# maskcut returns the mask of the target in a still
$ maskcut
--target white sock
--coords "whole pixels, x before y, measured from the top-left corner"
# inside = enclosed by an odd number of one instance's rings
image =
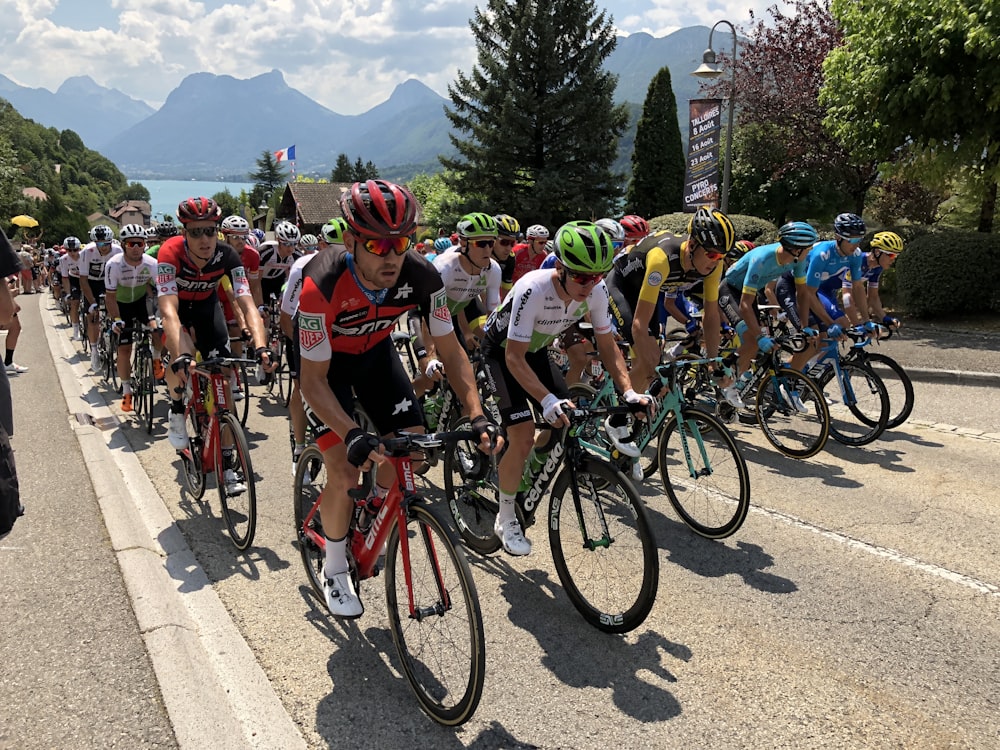
[[[326,539],[324,574],[327,578],[331,578],[335,575],[347,571],[349,567],[347,562],[346,553],[347,535],[339,540],[331,540],[328,536]]]
[[[130,380],[123,380],[123,395],[132,394],[132,386]]]
[[[515,507],[515,495],[499,490],[499,502],[498,519],[502,526],[513,520],[516,520]]]

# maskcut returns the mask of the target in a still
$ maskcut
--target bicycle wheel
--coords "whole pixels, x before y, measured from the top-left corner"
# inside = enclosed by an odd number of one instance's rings
[[[114,336],[111,336],[108,349],[104,352],[105,358],[105,379],[116,393],[122,390],[121,382],[118,376],[117,367],[117,348]]]
[[[318,600],[325,606],[325,596],[323,590],[323,571],[325,563],[325,550],[305,535],[305,520],[314,505],[318,500],[326,483],[326,473],[321,451],[314,445],[309,445],[304,450],[297,463],[293,487],[295,530],[298,548],[313,591]],[[318,511],[311,519],[309,528],[322,536],[323,530]],[[309,481],[305,481],[308,474]]]
[[[691,408],[683,408],[680,423],[673,416],[665,422],[660,435],[658,457],[661,478],[669,501],[684,523],[699,535],[712,539],[727,538],[742,526],[750,506],[750,482],[747,466],[735,440],[724,424],[713,415]]]
[[[889,415],[889,398],[885,387],[879,377],[866,366],[848,362],[839,364],[841,373],[839,378],[834,368],[830,368],[819,383],[827,402],[830,415],[830,435],[840,443],[852,446],[864,446],[876,440],[885,429]]]
[[[655,601],[659,570],[656,544],[649,526],[645,509],[636,491],[626,477],[605,462],[588,456],[576,470],[564,469],[556,479],[551,494],[549,512],[549,542],[556,570],[569,599],[589,624],[605,632],[624,633],[635,629],[646,619]],[[574,487],[579,493],[579,514],[574,497]]]
[[[890,412],[885,429],[892,429],[904,423],[909,417],[912,411],[914,403],[914,391],[911,379],[902,366],[889,356],[877,353],[867,353],[864,361],[882,381],[885,386],[889,396]]]
[[[233,366],[233,372],[236,382],[243,394],[243,398],[237,402],[234,398],[234,407],[233,411],[237,415],[242,426],[246,427],[249,411],[251,392],[249,386],[247,371],[245,363],[239,362]]]
[[[201,426],[196,412],[193,408],[190,412],[189,443],[188,448],[181,452],[185,483],[188,492],[194,500],[199,500],[203,497],[206,486],[206,480],[205,471],[202,459],[202,447]]]
[[[446,726],[460,725],[470,719],[481,700],[485,673],[485,642],[482,617],[476,588],[468,563],[455,535],[430,507],[417,500],[408,507],[405,531],[395,523],[387,541],[385,565],[386,598],[390,627],[404,673],[422,708],[431,718]],[[406,537],[408,555],[401,554],[401,533]]]
[[[469,548],[481,555],[493,554],[500,549],[501,543],[494,531],[494,524],[498,509],[498,481],[489,458],[483,454],[472,441],[463,441],[455,444],[453,448],[445,452],[443,464],[445,495],[450,512],[463,543]],[[469,429],[469,419],[463,416],[451,429],[458,430]]]
[[[152,429],[155,388],[155,382],[153,374],[153,365],[150,351],[141,345],[137,343],[133,366],[133,391],[135,395],[135,412],[141,423],[145,426],[147,434],[151,434]]]
[[[758,421],[767,440],[784,455],[797,458],[808,458],[815,455],[823,449],[829,436],[830,418],[826,402],[817,384],[802,373],[787,367],[783,367],[767,374],[762,380],[758,388],[754,408]],[[796,397],[804,410],[796,408]]]
[[[231,445],[231,449],[220,448],[222,452],[216,478],[224,519],[234,546],[239,550],[245,550],[252,544],[255,533],[257,519],[255,479],[246,437],[238,418],[230,412],[219,414],[219,446]],[[226,481],[231,471],[231,481]]]
[[[607,436],[603,426],[603,418],[595,415],[583,424],[577,434],[583,440],[602,449],[608,455],[598,454],[600,458],[607,460],[626,476],[632,477],[633,458],[620,453]],[[633,423],[633,434],[637,445],[644,446],[638,460],[643,473],[643,479],[655,472],[656,436],[649,437],[648,423],[635,419]],[[569,386],[569,396],[576,406],[584,409],[592,407],[616,405],[614,401],[598,395],[596,390],[588,384],[580,383]]]

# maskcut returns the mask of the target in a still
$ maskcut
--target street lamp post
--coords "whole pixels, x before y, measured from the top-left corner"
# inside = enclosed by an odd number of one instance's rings
[[[732,139],[734,119],[734,104],[736,92],[735,82],[736,74],[735,66],[737,50],[736,30],[732,23],[727,20],[720,20],[714,24],[710,31],[708,48],[703,54],[703,63],[691,74],[697,77],[711,79],[721,76],[723,72],[716,64],[716,54],[712,46],[712,39],[715,29],[721,24],[727,25],[731,30],[733,38],[733,54],[731,60],[731,86],[728,107],[728,115],[724,161],[723,184],[720,203],[720,208],[723,213],[728,213],[728,202],[731,178],[732,148]]]

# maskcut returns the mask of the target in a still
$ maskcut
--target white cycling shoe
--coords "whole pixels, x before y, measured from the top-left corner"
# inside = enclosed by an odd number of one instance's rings
[[[626,456],[634,458],[639,457],[641,453],[639,449],[631,439],[631,434],[628,425],[614,426],[610,423],[611,417],[607,417],[604,422],[604,427],[605,433],[619,452]]]
[[[364,612],[364,607],[354,590],[352,579],[349,571],[336,574],[331,578],[324,578],[323,588],[326,605],[332,615],[342,618],[353,619],[361,617]]]
[[[525,556],[530,554],[532,547],[531,542],[525,538],[519,522],[515,519],[502,524],[498,516],[495,522],[494,527],[494,532],[501,542],[504,550],[509,554],[516,556]]]
[[[189,440],[188,438],[185,415],[181,414],[169,413],[168,435],[168,439],[171,445],[175,450],[180,451],[188,447]]]

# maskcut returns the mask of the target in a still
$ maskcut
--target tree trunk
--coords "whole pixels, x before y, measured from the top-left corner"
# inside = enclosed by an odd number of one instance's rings
[[[997,182],[995,178],[990,180],[986,188],[985,194],[982,203],[977,231],[987,233],[992,232],[996,205],[997,193]]]

